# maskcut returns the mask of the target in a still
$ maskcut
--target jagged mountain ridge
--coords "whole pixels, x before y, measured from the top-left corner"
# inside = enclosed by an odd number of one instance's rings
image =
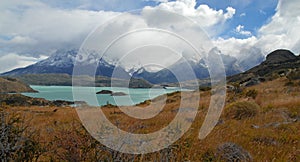
[[[178,81],[172,72],[176,72],[182,74],[186,73],[186,71],[183,67],[183,62],[179,61],[167,68],[168,69],[163,69],[157,72],[149,72],[143,68],[136,69],[124,68],[119,66],[117,67],[114,63],[101,59],[98,63],[98,67],[96,71],[96,75],[110,77],[112,77],[113,71],[117,68],[118,72],[124,76],[117,76],[123,78],[131,77],[140,78],[144,79],[152,83],[170,83]],[[46,59],[24,68],[20,68],[1,74],[8,76],[17,76],[27,74],[66,74],[71,75],[73,74],[74,62],[78,50],[58,50],[58,51]],[[238,65],[238,61],[236,58],[226,55],[221,54],[221,57],[224,63],[225,69],[227,75],[233,75],[242,72],[242,68]],[[190,60],[188,63],[194,71],[196,78],[201,79],[208,78],[209,74],[206,66],[204,61],[195,62]],[[187,75],[185,80],[191,80]],[[184,81],[183,79],[179,81]]]
[[[11,71],[2,74],[2,75],[13,76],[17,76],[27,74],[65,74],[72,75],[73,73],[74,63],[78,50],[58,50],[58,51],[46,59],[38,62],[35,64],[27,66],[27,67],[15,69]],[[99,67],[96,72],[96,75],[105,76],[110,77],[113,71],[116,67],[113,65],[107,62],[103,59],[101,59],[98,63],[98,67]]]

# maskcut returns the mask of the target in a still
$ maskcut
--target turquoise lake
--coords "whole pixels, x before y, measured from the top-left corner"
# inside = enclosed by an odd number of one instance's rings
[[[115,105],[123,106],[134,105],[142,102],[149,99],[152,99],[163,94],[169,93],[177,91],[182,91],[182,89],[175,87],[170,88],[166,89],[160,88],[134,89],[130,88],[110,87],[75,87],[76,91],[76,101],[84,101],[93,106],[100,106],[105,105],[108,103]],[[32,86],[31,87],[40,93],[22,93],[25,95],[31,97],[40,98],[44,98],[48,100],[59,100],[74,101],[73,96],[73,86]],[[109,94],[95,94],[102,90],[111,90],[114,92],[123,92],[129,95],[123,96],[112,96]]]

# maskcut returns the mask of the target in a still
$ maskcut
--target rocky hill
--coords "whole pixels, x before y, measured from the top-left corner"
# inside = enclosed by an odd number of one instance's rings
[[[24,83],[17,79],[8,77],[0,77],[0,93],[13,93],[30,92],[37,92],[34,90],[28,85]]]
[[[287,62],[292,61],[296,59],[297,59],[297,55],[296,57],[291,51],[287,50],[280,49],[278,50],[277,50],[273,52],[268,55],[267,55],[265,63],[272,64],[274,64],[282,62]]]
[[[300,58],[299,56],[295,56],[291,51],[287,50],[280,49],[273,52],[268,55],[267,54],[266,60],[259,65],[254,67],[246,72],[229,77],[228,77],[227,81],[230,82],[236,82],[246,86],[250,86],[267,80],[273,80],[277,78],[285,76],[289,78],[292,78],[297,79],[300,75],[299,76],[300,68]]]

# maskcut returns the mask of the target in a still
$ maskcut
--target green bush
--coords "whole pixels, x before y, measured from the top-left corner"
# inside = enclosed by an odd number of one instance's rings
[[[254,102],[243,101],[239,102],[235,102],[227,106],[225,110],[225,114],[226,118],[240,120],[245,118],[249,118],[254,116],[258,113],[259,105],[258,105]]]

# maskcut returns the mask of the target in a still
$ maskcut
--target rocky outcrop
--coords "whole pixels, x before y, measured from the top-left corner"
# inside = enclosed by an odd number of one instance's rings
[[[276,50],[267,56],[265,61],[259,65],[243,73],[238,74],[227,78],[228,83],[233,82],[238,83],[241,85],[251,86],[267,80],[273,80],[279,77],[283,77],[287,76],[287,77],[291,75],[291,72],[293,72],[293,76],[297,76],[300,69],[300,59],[291,52],[287,50]]]

